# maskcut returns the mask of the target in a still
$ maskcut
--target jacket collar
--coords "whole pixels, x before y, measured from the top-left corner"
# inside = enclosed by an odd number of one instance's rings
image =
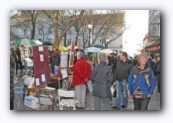
[[[143,70],[148,69],[150,68],[150,64],[147,62],[144,68],[145,69]],[[142,69],[140,67],[140,63],[137,63],[136,67],[137,65],[137,68]]]

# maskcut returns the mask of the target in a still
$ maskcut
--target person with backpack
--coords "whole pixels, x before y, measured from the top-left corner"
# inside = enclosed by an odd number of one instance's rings
[[[147,110],[149,102],[156,89],[156,79],[153,71],[150,65],[147,61],[147,55],[145,54],[140,54],[138,57],[138,59],[139,63],[135,66],[133,68],[128,78],[128,91],[129,97],[133,99],[134,106],[134,110]]]
[[[118,109],[123,108],[123,109],[127,107],[128,103],[127,85],[128,75],[129,77],[130,72],[133,67],[132,61],[127,59],[127,53],[125,52],[121,52],[120,55],[120,59],[117,64],[116,69],[114,73],[113,80],[116,90],[117,94],[116,92],[116,100],[115,105],[111,108],[116,109]],[[123,96],[123,97],[122,106],[121,103],[122,94]],[[123,93],[122,92],[123,90]]]

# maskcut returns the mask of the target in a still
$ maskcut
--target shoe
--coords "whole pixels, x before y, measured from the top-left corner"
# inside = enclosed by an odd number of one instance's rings
[[[76,109],[81,109],[81,107],[76,106]]]
[[[111,107],[114,109],[120,110],[121,109],[115,106]]]
[[[122,105],[121,108],[123,108],[123,109],[127,107],[128,106]]]

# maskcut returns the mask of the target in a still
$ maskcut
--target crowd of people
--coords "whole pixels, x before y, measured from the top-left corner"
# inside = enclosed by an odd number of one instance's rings
[[[85,108],[85,98],[87,83],[90,78],[93,83],[94,108],[94,110],[110,110],[110,103],[112,100],[112,94],[110,88],[113,84],[116,91],[116,98],[115,102],[112,107],[112,109],[120,110],[121,108],[125,109],[128,105],[128,100],[129,98],[133,99],[134,106],[134,110],[147,110],[150,99],[154,95],[158,86],[158,91],[160,94],[160,58],[159,54],[156,58],[156,61],[151,59],[153,57],[145,55],[144,53],[134,57],[134,59],[128,58],[128,54],[125,52],[121,52],[119,57],[117,57],[113,54],[108,55],[104,53],[100,53],[99,57],[99,61],[97,65],[95,65],[92,70],[88,62],[85,58],[86,55],[84,53],[80,53],[78,58],[79,58],[74,66],[74,72],[72,86],[75,86],[76,98],[79,102],[77,105],[77,109],[81,109]],[[101,106],[103,103],[103,107]]]
[[[133,99],[134,106],[134,110],[147,110],[149,102],[151,98],[154,94],[156,90],[156,87],[158,87],[158,91],[160,94],[160,57],[161,56],[157,55],[154,60],[152,55],[148,56],[145,54],[136,55],[134,58],[128,58],[128,54],[125,52],[121,52],[119,56],[114,53],[109,54],[101,53],[97,57],[99,58],[96,63],[92,64],[92,57],[89,55],[87,55],[83,52],[76,51],[74,59],[73,76],[72,85],[75,89],[76,99],[78,102],[76,106],[77,109],[83,109],[85,108],[87,84],[90,79],[93,85],[93,91],[92,93],[94,97],[94,110],[107,110],[114,109],[119,110],[128,106],[128,102],[129,98]],[[22,69],[21,52],[18,46],[15,51],[12,47],[11,49],[10,56],[10,81],[11,89],[13,88],[13,76],[17,71],[18,69]],[[51,52],[49,52],[50,64],[50,73],[54,73],[54,65],[60,66],[60,52],[57,48],[53,47]],[[10,109],[13,110],[13,105],[14,93],[10,89]],[[113,85],[115,90],[114,92],[116,99],[113,105],[112,102],[113,95],[110,89]],[[113,106],[111,108],[110,102]]]

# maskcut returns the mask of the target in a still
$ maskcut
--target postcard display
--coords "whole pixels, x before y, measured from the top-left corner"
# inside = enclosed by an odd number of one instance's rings
[[[49,64],[48,53],[48,49],[47,47],[39,46],[34,46],[33,49],[34,68],[35,79],[34,86],[36,87],[31,88],[27,88],[27,91],[32,92],[36,92],[38,94],[38,98],[36,97],[30,96],[32,97],[26,97],[25,102],[25,106],[30,107],[30,108],[38,110],[40,108],[41,104],[41,102],[40,102],[42,98],[40,97],[40,93],[45,93],[48,97],[49,98],[48,101],[51,102],[52,106],[52,110],[55,106],[55,104],[49,94],[50,93],[54,92],[55,90],[54,88],[50,88],[45,85],[52,83],[50,81]]]
[[[49,68],[48,49],[47,47],[39,46],[35,46],[33,47],[33,51],[34,67],[34,71],[36,82],[36,86],[43,86],[47,84],[50,84],[50,75],[49,71],[50,71],[49,69],[51,68]]]

